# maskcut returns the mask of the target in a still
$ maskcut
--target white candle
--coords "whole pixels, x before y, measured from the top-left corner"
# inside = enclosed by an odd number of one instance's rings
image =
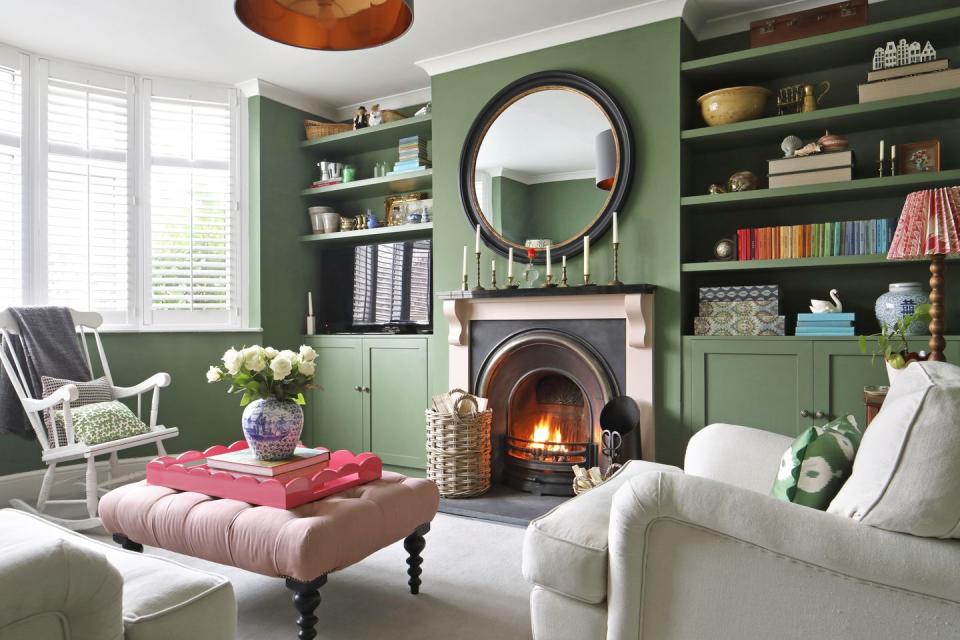
[[[468,248],[465,244],[463,247],[462,274],[462,277],[467,278],[467,256]]]
[[[474,253],[480,253],[480,227],[478,224],[476,228],[475,241],[475,248]]]
[[[590,236],[586,234],[583,238],[583,254],[584,264],[583,271],[584,275],[590,275]]]
[[[312,292],[308,291],[308,316],[312,316],[314,315],[313,308],[312,296]]]
[[[613,243],[619,243],[618,224],[618,214],[615,210],[613,213]]]
[[[496,270],[496,262],[497,261],[493,260],[491,262],[491,271],[495,276]]]
[[[513,278],[513,269],[514,251],[513,247],[509,247],[508,264],[508,278]]]
[[[551,249],[549,245],[547,245],[546,250],[546,275],[549,276],[551,275]]]
[[[896,154],[897,146],[895,145],[891,145],[890,149],[891,153],[891,160],[895,160],[896,158]]]
[[[567,265],[567,260],[566,256],[562,256],[562,265],[565,269]]]
[[[879,160],[882,161],[885,159],[885,149],[884,140],[880,140],[879,149]]]

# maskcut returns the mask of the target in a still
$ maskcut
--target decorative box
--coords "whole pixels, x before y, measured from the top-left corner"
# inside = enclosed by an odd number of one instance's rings
[[[743,316],[764,313],[772,315],[777,315],[779,311],[779,305],[777,300],[760,301],[746,300],[738,301],[702,301],[699,305],[699,317],[725,317],[731,315]]]
[[[310,475],[309,468],[274,477],[260,476],[210,469],[204,462],[207,457],[247,448],[247,442],[240,441],[228,446],[216,445],[202,452],[189,451],[175,457],[163,456],[150,461],[146,466],[147,483],[265,506],[289,509],[380,478],[382,474],[382,461],[372,453],[355,454],[346,450],[332,451],[327,467]]]
[[[699,302],[714,301],[779,301],[779,285],[745,285],[743,286],[701,287],[699,291]]]
[[[751,47],[755,48],[840,31],[865,25],[867,22],[868,0],[849,0],[847,1],[751,22],[750,29]]]
[[[736,336],[740,335],[761,336],[785,336],[785,316],[762,313],[753,315],[721,317],[711,316],[694,318],[694,336]]]
[[[848,181],[853,179],[854,154],[852,150],[843,150],[816,154],[802,157],[786,158],[780,158],[768,161],[769,187],[773,188],[841,181]]]

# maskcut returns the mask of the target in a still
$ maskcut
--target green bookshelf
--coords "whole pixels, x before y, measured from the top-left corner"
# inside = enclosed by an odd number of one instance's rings
[[[313,155],[341,156],[347,154],[355,154],[396,147],[400,138],[417,135],[429,139],[431,132],[432,114],[412,117],[393,122],[305,141],[300,146]]]
[[[330,245],[364,244],[370,242],[387,242],[430,237],[433,227],[433,222],[412,224],[407,225],[331,233],[327,234],[314,234],[301,236],[300,241],[308,243],[319,243]]]
[[[384,197],[389,195],[421,190],[430,189],[432,185],[432,169],[406,172],[399,175],[391,175],[308,189],[302,191],[303,196],[312,200],[322,196],[325,202],[340,202],[375,197]]]

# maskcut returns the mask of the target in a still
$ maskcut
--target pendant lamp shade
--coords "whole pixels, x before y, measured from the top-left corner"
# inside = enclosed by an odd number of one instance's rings
[[[596,186],[601,189],[608,191],[612,189],[615,180],[617,167],[617,151],[612,129],[607,129],[597,134],[595,141],[595,152]]]
[[[902,211],[887,258],[891,260],[930,258],[930,321],[929,360],[944,361],[945,341],[943,337],[945,310],[944,264],[945,256],[960,253],[960,187],[947,187],[909,193]]]
[[[316,50],[345,51],[368,48],[382,45],[403,35],[412,26],[414,15],[413,0],[235,0],[235,12],[244,25],[259,35],[284,44]]]

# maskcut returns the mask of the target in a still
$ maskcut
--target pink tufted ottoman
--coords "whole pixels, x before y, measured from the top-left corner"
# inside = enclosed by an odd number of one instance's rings
[[[316,636],[314,611],[320,602],[319,588],[325,585],[327,574],[350,566],[378,550],[402,539],[408,555],[409,588],[414,595],[419,592],[424,536],[439,507],[439,491],[433,482],[384,471],[381,479],[290,510],[258,506],[234,500],[213,498],[200,493],[184,492],[140,482],[115,489],[102,498],[98,507],[104,526],[125,549],[142,551],[144,544],[286,580],[287,587],[294,591],[293,602],[299,614],[300,640],[310,640]]]

